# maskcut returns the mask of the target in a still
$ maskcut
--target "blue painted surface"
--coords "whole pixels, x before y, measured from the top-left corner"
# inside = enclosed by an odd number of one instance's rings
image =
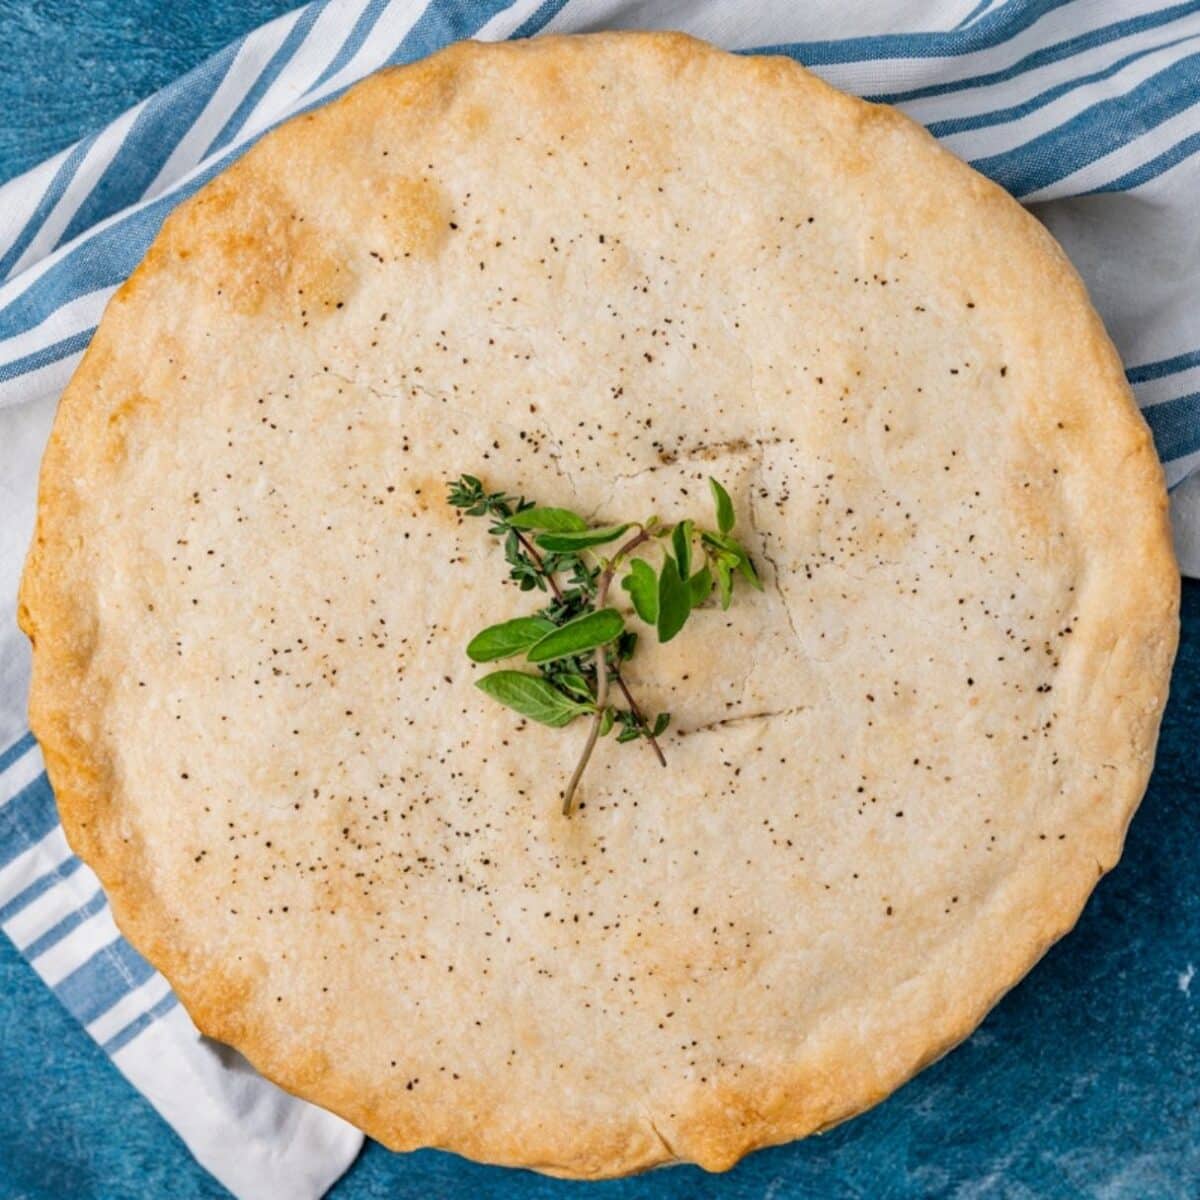
[[[999,1006],[975,1037],[876,1110],[819,1139],[759,1153],[723,1177],[682,1168],[606,1185],[563,1184],[523,1173],[479,1167],[434,1151],[397,1157],[372,1144],[333,1193],[338,1200],[452,1200],[473,1195],[554,1200],[726,1200],[857,1197],[879,1200],[1103,1197],[1107,1200],[1194,1200],[1200,1193],[1200,854],[1195,811],[1200,784],[1200,584],[1185,586],[1183,639],[1154,778],[1118,869],[1101,884],[1077,929]],[[0,1200],[197,1200],[226,1194],[189,1159],[182,1145],[116,1071],[5,940],[0,939]],[[220,0],[203,5],[150,0],[0,0],[0,180],[8,178],[105,122],[243,32],[290,7],[270,0]]]

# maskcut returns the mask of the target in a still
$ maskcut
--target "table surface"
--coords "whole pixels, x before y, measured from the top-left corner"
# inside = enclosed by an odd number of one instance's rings
[[[1118,869],[1101,883],[1076,929],[1004,1000],[966,1044],[870,1113],[820,1138],[755,1154],[723,1177],[683,1167],[631,1180],[586,1186],[470,1164],[439,1151],[397,1156],[372,1143],[331,1194],[337,1200],[449,1200],[474,1193],[550,1200],[587,1195],[590,1200],[747,1200],[751,1197],[989,1198],[1103,1197],[1107,1200],[1191,1200],[1200,1193],[1200,978],[1200,848],[1193,809],[1200,787],[1200,583],[1184,589],[1183,637],[1154,776]],[[88,1200],[94,1198],[197,1200],[225,1195],[58,1003],[6,940],[0,939],[0,1200]],[[0,40],[6,59],[0,78],[0,182],[101,125],[242,33],[292,6],[275,0],[214,0],[206,5],[154,0],[0,0]]]

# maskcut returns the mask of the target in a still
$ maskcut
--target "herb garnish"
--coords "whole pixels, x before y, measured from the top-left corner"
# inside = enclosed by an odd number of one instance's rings
[[[640,619],[655,629],[660,642],[671,641],[715,587],[723,610],[729,607],[736,574],[761,591],[762,586],[749,552],[731,536],[735,521],[731,497],[716,479],[709,480],[715,510],[716,530],[703,529],[689,519],[670,526],[653,517],[641,522],[595,527],[569,509],[539,506],[523,498],[485,490],[479,478],[466,474],[449,484],[448,502],[468,516],[490,517],[489,534],[502,539],[510,578],[523,591],[549,592],[551,600],[534,614],[488,626],[469,641],[467,655],[480,664],[523,655],[538,673],[508,669],[493,672],[476,681],[479,689],[522,715],[552,727],[563,727],[580,715],[592,717],[585,745],[563,793],[563,813],[570,814],[578,785],[598,739],[616,728],[618,743],[645,738],[663,766],[667,764],[658,741],[671,719],[665,712],[648,721],[636,703],[619,669],[636,650],[638,635],[609,603],[611,583],[625,570],[620,582]],[[663,554],[660,569],[634,552],[657,542]],[[609,704],[610,680],[624,697],[624,708]],[[623,538],[616,550],[606,557],[597,550]]]

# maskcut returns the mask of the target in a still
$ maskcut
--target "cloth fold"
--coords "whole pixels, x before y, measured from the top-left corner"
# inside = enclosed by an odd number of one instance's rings
[[[354,1158],[362,1136],[339,1119],[278,1090],[234,1053],[201,1038],[164,980],[119,936],[97,880],[67,848],[38,750],[26,726],[29,652],[15,625],[15,586],[33,523],[37,468],[56,402],[112,293],[137,264],[167,214],[279,121],[329,99],[377,68],[417,59],[458,38],[498,39],[610,28],[678,28],[740,52],[789,54],[846,91],[900,105],[948,147],[1026,202],[1062,242],[1085,279],[1122,355],[1172,487],[1177,544],[1185,571],[1200,573],[1200,149],[1200,2],[1164,4],[1135,0],[938,0],[917,6],[897,0],[761,0],[737,5],[705,0],[316,0],[244,37],[98,132],[0,188],[0,926],[79,1021],[181,1136],[201,1163],[237,1197],[304,1199],[321,1195]]]

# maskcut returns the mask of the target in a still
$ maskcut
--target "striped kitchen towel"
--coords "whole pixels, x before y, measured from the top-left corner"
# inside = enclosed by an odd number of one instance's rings
[[[234,1054],[201,1039],[163,980],[118,934],[96,879],[66,846],[37,747],[24,725],[29,653],[15,626],[15,587],[33,519],[36,468],[57,400],[111,294],[135,266],[167,213],[280,120],[330,98],[381,65],[410,61],[460,37],[495,39],[613,27],[677,27],[742,52],[790,54],[845,90],[900,105],[952,149],[1026,202],[1063,242],[1088,284],[1126,363],[1171,483],[1180,553],[1191,574],[1200,572],[1200,4],[1146,0],[828,0],[516,0],[317,0],[244,38],[98,132],[0,189],[0,924],[38,973],[216,1177],[239,1197],[316,1197],[345,1169],[360,1137],[343,1122],[273,1089]]]

